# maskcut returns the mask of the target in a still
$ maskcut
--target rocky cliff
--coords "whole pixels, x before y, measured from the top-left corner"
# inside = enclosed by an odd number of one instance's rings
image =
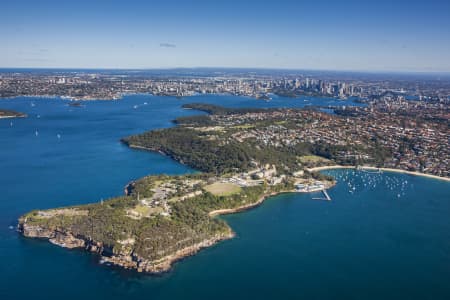
[[[173,263],[186,257],[193,255],[202,249],[213,245],[220,241],[231,238],[235,235],[231,230],[227,233],[219,234],[213,236],[200,242],[176,251],[157,260],[150,260],[137,255],[132,247],[122,247],[120,252],[114,251],[110,247],[106,247],[100,243],[89,239],[83,236],[76,236],[72,233],[56,228],[49,228],[39,225],[28,225],[26,219],[21,218],[18,225],[18,229],[25,237],[46,239],[52,243],[59,246],[70,249],[79,248],[99,254],[101,262],[106,262],[128,269],[134,269],[140,272],[144,272],[156,274],[169,271]]]

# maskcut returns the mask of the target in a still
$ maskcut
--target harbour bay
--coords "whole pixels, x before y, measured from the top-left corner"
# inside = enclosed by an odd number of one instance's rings
[[[25,112],[30,116],[25,120],[0,120],[1,160],[0,185],[3,191],[0,213],[1,297],[18,299],[30,297],[43,299],[56,298],[62,294],[69,299],[95,295],[102,298],[178,298],[207,298],[214,292],[216,298],[243,297],[272,298],[278,296],[285,298],[348,298],[357,294],[361,298],[396,298],[408,291],[411,299],[428,298],[427,290],[434,290],[433,299],[446,299],[450,294],[444,280],[448,277],[450,263],[448,214],[450,210],[448,183],[398,174],[383,174],[376,188],[356,190],[353,195],[338,178],[338,185],[330,191],[333,202],[313,201],[311,195],[283,195],[271,198],[260,207],[248,212],[224,217],[237,234],[235,239],[221,243],[177,264],[174,270],[159,277],[140,275],[106,266],[98,266],[95,256],[78,251],[68,251],[43,242],[21,238],[10,228],[20,214],[35,208],[46,208],[93,202],[123,193],[123,186],[131,180],[150,174],[181,174],[195,171],[158,154],[132,150],[119,143],[121,137],[146,130],[171,126],[174,118],[199,112],[180,109],[183,103],[200,101],[235,107],[303,107],[307,99],[276,98],[268,102],[241,97],[221,96],[199,96],[182,99],[139,95],[112,102],[87,102],[81,107],[69,107],[68,101],[26,98],[0,101],[3,108]],[[333,99],[314,99],[313,105],[349,104]],[[393,182],[409,182],[400,195],[386,190],[402,188]],[[339,177],[344,171],[326,171]],[[384,282],[378,290],[375,282]],[[347,176],[358,178],[358,172]],[[368,273],[363,277],[359,276],[363,271]]]

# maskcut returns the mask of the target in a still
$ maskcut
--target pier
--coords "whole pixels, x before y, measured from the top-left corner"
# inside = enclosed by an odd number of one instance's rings
[[[323,197],[316,197],[312,199],[314,200],[324,200],[329,201],[333,200],[331,198],[325,189],[324,189],[322,190],[321,190],[325,197],[321,198]]]

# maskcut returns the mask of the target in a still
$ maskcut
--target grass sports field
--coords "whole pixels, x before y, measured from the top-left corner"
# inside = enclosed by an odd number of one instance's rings
[[[219,196],[225,196],[240,193],[241,189],[238,185],[231,183],[227,183],[218,182],[211,184],[204,187],[204,189],[214,195]]]

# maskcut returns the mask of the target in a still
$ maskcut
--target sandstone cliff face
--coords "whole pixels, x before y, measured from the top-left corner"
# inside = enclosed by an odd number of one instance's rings
[[[86,241],[83,239],[74,237],[71,233],[66,232],[62,232],[55,229],[51,229],[36,225],[29,225],[24,221],[19,223],[18,229],[24,236],[32,238],[44,238],[48,239],[52,243],[64,247],[72,249],[73,248],[78,248],[86,246]]]
[[[137,265],[138,272],[144,271],[150,273],[159,273],[166,272],[171,269],[173,263],[182,259],[186,257],[191,256],[195,254],[201,250],[205,248],[210,247],[219,242],[224,240],[229,239],[234,237],[234,232],[230,231],[225,234],[219,234],[212,237],[203,241],[188,247],[179,250],[175,252],[156,261],[140,260]]]
[[[54,232],[54,237],[50,238],[49,241],[54,244],[71,249],[74,248],[79,248],[84,247],[86,246],[86,242],[84,239],[76,238],[70,233],[65,233],[57,231]]]
[[[35,226],[29,225],[25,223],[19,223],[18,227],[19,231],[23,233],[24,236],[34,238],[52,238],[54,235],[54,231],[40,226]]]
[[[127,247],[122,248],[123,251],[117,252],[113,251],[110,247],[106,247],[100,243],[91,240],[85,237],[75,236],[70,232],[66,232],[56,229],[51,229],[36,225],[28,225],[25,220],[19,220],[18,230],[26,237],[35,238],[43,238],[47,239],[52,243],[59,246],[72,249],[75,248],[84,248],[85,250],[97,253],[101,255],[101,261],[105,262],[128,269],[136,269],[138,272],[157,273],[167,272],[172,267],[173,263],[188,256],[193,255],[202,249],[213,245],[223,240],[232,238],[234,234],[231,230],[227,233],[220,234],[213,236],[198,243],[176,251],[175,252],[157,260],[149,260],[139,256],[135,253],[133,248]]]
[[[230,229],[230,232],[223,234],[219,234],[195,244],[179,250],[157,260],[149,260],[141,257],[132,252],[127,254],[116,254],[112,256],[102,258],[103,261],[128,269],[134,269],[139,272],[143,272],[157,274],[169,271],[174,263],[184,258],[195,254],[204,248],[210,247],[219,242],[234,237],[234,233]]]

